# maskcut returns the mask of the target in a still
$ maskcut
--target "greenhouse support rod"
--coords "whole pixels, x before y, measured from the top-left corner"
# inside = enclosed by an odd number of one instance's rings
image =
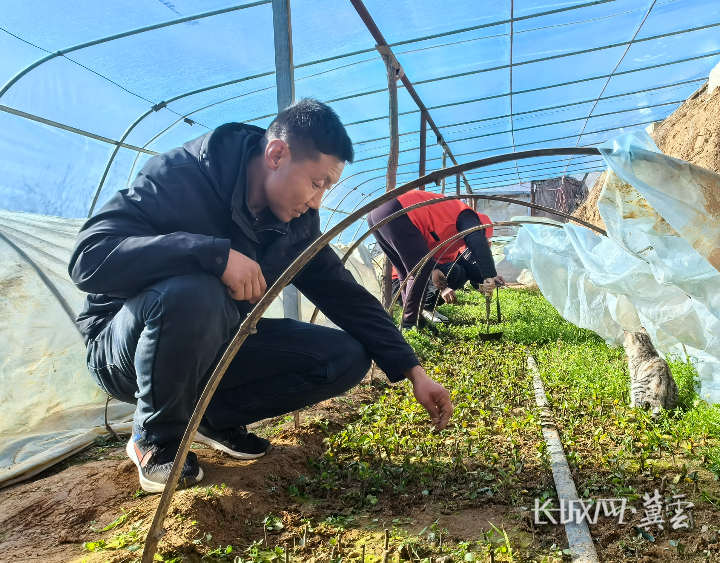
[[[514,183],[510,184],[506,181],[497,180],[490,182],[485,182],[475,185],[478,186],[478,190],[487,190],[503,188],[511,188],[518,185]],[[588,168],[573,169],[570,173],[572,175],[596,172],[600,172],[607,166],[595,166]],[[553,175],[545,174],[538,174],[521,179],[523,184],[531,182],[535,180],[545,180],[549,177],[559,177],[560,171],[558,173]],[[522,192],[526,195],[530,195],[529,191],[527,192]],[[573,166],[578,166],[577,164],[573,164]]]
[[[657,122],[657,119],[620,126],[611,127],[606,129],[596,130],[587,133],[583,136],[588,136],[604,132],[615,131],[619,129],[627,129],[631,127],[637,127],[651,123]],[[517,144],[516,147],[523,147],[567,139],[573,139],[579,135],[574,134],[555,138],[543,139],[527,143]],[[513,146],[505,146],[501,147],[494,147],[490,149],[486,149],[475,151],[470,151],[466,153],[459,153],[458,156],[464,156],[473,155],[500,150],[512,150]],[[432,159],[427,160],[439,160],[440,156]],[[577,153],[580,154],[591,154],[589,153]],[[401,167],[406,164],[400,164]],[[576,148],[584,148],[582,146]]]
[[[376,176],[378,177],[371,178],[360,184],[345,194],[341,200],[337,204],[335,208],[325,206],[321,206],[325,209],[332,212],[327,221],[323,231],[327,229],[331,220],[335,213],[341,213],[347,215],[351,213],[365,201],[379,191],[385,187],[384,185],[366,194],[361,194],[365,196],[358,201],[350,212],[340,210],[339,207],[350,194],[363,184],[373,180],[382,178],[384,176]],[[456,175],[457,183],[456,194],[460,196],[460,187],[459,180]],[[583,162],[572,165],[575,166],[581,166],[588,163],[581,163]],[[585,170],[573,171],[573,173],[581,173],[586,171]],[[469,198],[476,202],[477,202],[477,199]],[[579,158],[588,158],[586,155]],[[592,170],[598,170],[595,166]],[[445,182],[445,177],[444,179],[440,182]],[[480,184],[480,186],[487,184],[487,182],[484,184]],[[499,177],[506,176],[504,175],[499,175]],[[600,162],[604,162],[601,158]],[[442,191],[440,195],[444,195]],[[447,166],[443,166],[444,169]],[[548,169],[554,169],[552,167]],[[531,178],[532,180],[537,178]]]
[[[512,66],[521,66],[553,60],[600,51],[608,49],[612,49],[630,44],[631,40],[617,43],[576,51],[543,57],[520,62],[515,62]],[[469,71],[435,78],[427,79],[417,82],[417,84],[425,84],[445,80],[490,72],[508,68],[512,65],[499,65],[499,66],[473,71]],[[634,44],[665,38],[676,35],[693,32],[720,26],[720,22],[706,25],[647,37],[635,40]]]
[[[418,81],[417,85],[424,84],[491,72],[510,68],[510,65],[499,65],[478,70],[437,77]],[[573,56],[626,45],[628,42],[614,44],[590,49],[524,61],[513,65],[518,66],[544,62],[565,57]],[[684,59],[636,69],[632,69],[614,74],[617,76],[694,60],[716,55],[718,51]],[[518,94],[589,81],[595,79],[606,78],[612,75],[605,75],[597,77],[581,79],[564,83],[559,83],[516,92]],[[720,26],[720,22],[709,25],[636,40],[636,43],[663,38],[669,36],[701,30],[706,28]],[[325,101],[330,103],[379,93],[385,91],[382,88],[348,95]],[[508,94],[502,94],[488,97],[483,99],[490,99],[499,97],[508,96]]]
[[[290,0],[272,0],[275,57],[277,105],[279,112],[291,105],[295,98],[292,35],[290,5]]]
[[[8,107],[4,105],[0,105],[0,111],[8,113],[26,119],[73,133],[109,144],[155,156],[160,153],[118,141],[69,126],[28,113]]]
[[[644,93],[689,84],[700,82],[707,83],[707,78],[705,78],[682,81],[668,85],[617,94],[602,98],[601,101]],[[522,115],[533,114],[554,110],[562,109],[585,104],[593,103],[594,99],[589,99],[576,102],[539,108],[515,113],[515,117]],[[444,125],[442,126],[447,128],[509,118],[510,114],[507,114]],[[429,108],[430,110],[452,106],[473,103],[484,100],[484,98],[480,98],[439,106],[433,106]],[[379,117],[346,124],[347,127],[357,124],[361,124],[372,121],[387,119],[387,115]],[[377,138],[354,142],[355,146],[367,143],[385,140],[387,137]],[[416,131],[409,131],[399,134],[402,136],[416,134],[420,132]],[[418,112],[416,110],[406,112],[402,112],[398,115],[408,115]]]
[[[35,62],[25,68],[10,79],[0,90],[0,98],[19,80],[28,73],[39,66],[53,59],[67,54],[76,51],[104,43],[147,32],[196,20],[271,3],[271,0],[261,0],[256,2],[228,7],[168,21],[108,36],[72,46],[50,54]]]
[[[705,54],[669,62],[652,65],[620,72],[615,74],[615,76],[625,75],[683,63],[716,56],[720,54],[720,50]],[[560,83],[555,83],[544,86],[515,91],[515,95],[523,94],[555,88],[559,88],[571,85],[583,83],[606,78],[610,76],[606,74]],[[504,93],[458,102],[454,102],[431,107],[431,109],[437,109],[470,103],[507,97],[510,94]],[[385,91],[382,89],[355,94],[334,100],[328,100],[326,103],[365,96]],[[377,119],[384,119],[387,117],[381,117],[348,124],[348,126]],[[453,76],[447,76],[436,79],[441,80],[453,78]],[[416,112],[415,111],[403,112],[403,115]],[[672,86],[683,82],[678,82],[666,86]],[[261,116],[252,120],[262,119]],[[706,75],[702,80],[708,80]]]
[[[76,313],[54,283],[31,257],[8,237],[5,233],[0,232],[0,238],[12,248],[37,274],[46,287],[57,300],[61,307],[67,315],[72,325],[77,331],[82,338],[82,336],[75,322],[76,317]]]
[[[200,396],[182,437],[165,486],[147,534],[141,563],[153,563],[159,540],[165,533],[162,527],[173,497],[187,454],[200,422],[221,380],[234,357],[248,335],[257,333],[256,324],[282,290],[307,263],[338,234],[364,216],[370,211],[391,200],[420,186],[433,182],[438,183],[444,177],[454,175],[475,168],[519,159],[561,154],[596,154],[598,149],[573,148],[540,149],[491,157],[433,172],[422,178],[416,179],[378,197],[350,215],[328,232],[324,233],[299,255],[257,303],[241,324],[213,370]]]
[[[290,106],[294,102],[295,96],[291,15],[290,0],[272,0],[276,88],[278,113]],[[289,284],[284,288],[282,293],[283,313],[285,318],[301,321],[302,317],[301,297],[295,285]]]
[[[552,472],[558,497],[561,502],[565,500],[571,508],[567,510],[572,511],[573,504],[579,502],[576,487],[569,468],[562,444],[545,392],[541,377],[535,360],[532,355],[528,355],[527,362],[528,369],[532,374],[536,403],[540,411],[542,431],[550,458]],[[564,524],[573,562],[580,563],[598,563],[599,561],[586,520],[583,519],[577,524],[574,517]]]
[[[442,162],[441,167],[442,169],[446,168],[447,162],[447,153],[448,152],[443,149]],[[446,178],[442,179],[441,191],[441,195],[444,195],[446,187]]]
[[[585,121],[589,117],[581,117],[558,121],[538,124],[526,127],[514,128],[511,125],[511,130],[506,130],[455,139],[452,142],[460,142],[511,133],[514,140],[514,132],[524,131],[579,121]],[[673,101],[626,109],[609,112],[592,116],[592,118],[597,118],[625,113],[641,111],[643,110],[671,105],[681,105],[685,100],[673,100]],[[362,162],[378,158],[380,158],[380,154],[376,156],[359,159],[355,162]],[[412,148],[400,150],[400,152],[411,152],[418,149]],[[584,135],[584,130],[578,136]]]
[[[509,23],[508,19],[493,22],[426,36],[387,44],[391,47],[400,46],[467,32],[487,28],[503,25]],[[591,2],[550,10],[516,18],[515,21],[519,21],[542,17],[562,12],[594,6],[616,1],[618,0],[596,0]],[[365,49],[300,64],[295,67],[300,68],[332,61],[344,58],[372,52],[375,49]]]
[[[351,193],[364,184],[384,177],[384,175],[379,176],[375,176],[364,181],[347,192],[334,207],[324,207],[331,212],[340,212],[339,207]],[[598,150],[590,147],[584,150],[592,151],[587,153],[581,153],[581,158],[594,157],[599,157],[601,156]],[[548,161],[538,162],[528,166],[519,166],[523,168],[557,162],[561,164],[562,160],[556,161]],[[544,170],[552,170],[554,167],[543,168],[532,170],[524,171],[524,174],[532,174]],[[459,179],[456,175],[456,194],[460,196],[460,186]],[[490,176],[485,178],[503,177],[509,174],[498,174],[500,175]],[[332,214],[326,222],[326,224],[323,230],[327,229],[332,216]],[[577,165],[589,165],[592,163],[586,162],[581,162]],[[383,170],[383,168],[379,168],[366,171],[367,172]],[[513,167],[505,168],[498,169],[496,171],[512,169]],[[407,163],[399,165],[401,166],[416,163]],[[406,175],[412,172],[403,172],[402,175]],[[597,170],[598,168],[592,166],[591,170]],[[367,195],[370,195],[378,191],[377,189]],[[598,165],[605,161],[598,161]],[[515,185],[513,184],[501,184],[504,185]],[[322,200],[326,201],[327,199]]]
[[[107,163],[98,186],[94,194],[88,213],[88,218],[91,218],[103,187],[115,158],[120,149],[120,146],[126,139],[135,127],[148,115],[153,112],[153,108],[149,109],[133,122],[130,127],[126,129],[119,142],[115,147]]]
[[[385,191],[389,191],[387,188],[389,180],[387,175],[388,173],[386,169],[386,174],[382,176],[374,177],[366,180],[357,185],[344,194],[340,201],[336,204],[335,209],[331,209],[333,212],[328,218],[326,222],[325,227],[321,230],[325,231],[328,227],[331,220],[335,212],[339,212],[339,208],[345,200],[348,197],[361,186],[376,179],[379,179],[385,177],[386,181],[385,186]],[[396,184],[396,179],[393,179],[393,190]]]
[[[428,123],[436,135],[438,144],[444,147],[454,165],[458,164],[449,146],[447,146],[439,129],[436,125],[424,104],[417,93],[413,85],[405,73],[403,71],[400,78],[407,91],[410,95],[418,107]],[[350,0],[362,20],[378,45],[386,48],[391,53],[393,53],[386,41],[364,4],[361,0]],[[467,179],[463,175],[463,178],[468,194],[473,192]]]
[[[610,80],[621,64],[632,46],[636,40],[637,36],[645,23],[655,5],[656,5],[657,0],[652,0],[652,1],[642,20],[636,30],[632,38],[628,43],[623,53],[607,79],[586,118],[583,124],[580,135],[576,143],[577,147],[593,113],[609,84]],[[572,160],[572,156],[566,166],[566,171]],[[565,176],[565,171],[563,174],[563,179]]]
[[[716,56],[720,54],[720,50],[700,55],[678,60],[625,71],[614,74],[617,76],[639,72],[692,61]],[[580,79],[563,83],[558,83],[523,90],[515,91],[516,95],[556,88],[607,78],[607,74],[598,76]],[[473,102],[482,101],[507,97],[509,94],[498,94],[490,96],[459,102],[454,102],[435,106],[431,109],[436,109]],[[325,101],[325,103],[331,103],[344,100],[361,97],[386,91],[384,89],[363,92]],[[245,120],[246,124],[273,116],[269,114]],[[387,117],[373,118],[348,124],[347,126],[379,119],[386,119]],[[453,76],[439,77],[437,80],[443,80],[449,78],[453,78]],[[404,112],[401,115],[405,115],[419,110]],[[667,85],[672,86],[682,82]],[[706,77],[701,80],[708,80]]]
[[[387,162],[386,179],[386,193],[396,188],[399,150],[398,104],[397,81],[403,71],[393,54],[387,46],[379,45],[378,49],[386,68],[386,74],[388,85],[389,131],[389,140],[390,144]],[[383,307],[389,304],[392,294],[392,264],[386,259],[383,266],[382,284],[381,286]],[[327,222],[330,222],[331,215]]]
[[[419,176],[421,177],[425,175],[426,171],[427,135],[427,120],[425,112],[421,111],[420,113],[421,117],[420,122],[420,138],[419,171]],[[444,149],[443,154],[443,159],[446,158],[447,153]],[[425,186],[421,186],[420,190],[425,190]]]
[[[153,113],[167,107],[167,105],[182,98],[223,86],[270,75],[276,73],[270,72],[230,81],[198,89],[175,96],[154,106],[147,110],[132,123],[122,136],[121,142],[125,140],[130,134],[145,118]],[[107,176],[120,147],[118,146],[111,155],[105,169],[98,188],[95,193],[89,212],[88,217],[91,217]]]

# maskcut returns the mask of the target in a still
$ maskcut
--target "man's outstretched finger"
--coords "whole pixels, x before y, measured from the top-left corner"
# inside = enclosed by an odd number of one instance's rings
[[[447,425],[453,413],[453,406],[449,396],[445,395],[438,399],[435,405],[439,414],[439,420],[436,426],[440,429],[444,429]]]

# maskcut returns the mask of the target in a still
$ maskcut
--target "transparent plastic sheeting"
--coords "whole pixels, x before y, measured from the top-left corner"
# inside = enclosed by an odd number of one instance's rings
[[[0,486],[5,486],[30,477],[87,446],[98,436],[107,432],[104,426],[104,409],[107,396],[96,386],[86,368],[86,348],[72,320],[81,307],[85,297],[68,279],[67,266],[76,236],[84,221],[0,210],[0,413]],[[379,298],[379,290],[367,249],[363,247],[349,259],[347,266],[357,280]],[[113,428],[120,432],[130,431],[134,406],[111,400],[107,416]],[[283,306],[281,300],[273,303],[266,316],[283,317]],[[303,318],[310,319],[312,307],[308,300],[303,299]],[[330,323],[321,316],[317,323]]]
[[[666,117],[701,86],[720,59],[720,2],[695,0],[363,0],[366,7],[391,47],[459,163],[518,150],[567,146],[591,146]],[[263,0],[24,0],[4,9],[0,32],[0,92],[0,106],[151,151],[165,152],[226,122],[239,121],[266,127],[277,109],[272,4]],[[313,96],[331,104],[346,125],[356,148],[356,163],[347,167],[341,184],[328,194],[323,206],[349,212],[384,192],[389,139],[386,72],[372,36],[348,0],[291,0],[296,97]],[[0,110],[0,208],[67,217],[86,217],[102,181],[94,213],[117,191],[129,185],[151,155],[124,147],[115,152],[113,145]],[[498,164],[465,174],[475,191],[564,175],[579,175],[604,167],[601,156],[544,157]],[[405,87],[398,91],[400,146],[398,184],[418,177],[421,113]],[[427,171],[441,168],[443,150],[431,128],[427,129]],[[322,210],[323,226],[331,227],[345,215]],[[356,227],[344,231],[340,242],[350,241]]]
[[[720,243],[720,175],[686,162],[663,155],[645,132],[635,132],[623,135],[599,147],[610,169],[597,204],[609,236],[603,237],[584,227],[566,223],[562,229],[537,225],[522,226],[514,244],[506,248],[506,257],[517,267],[530,269],[542,293],[564,318],[577,325],[594,331],[612,345],[620,345],[624,340],[623,330],[634,331],[645,326],[661,354],[689,355],[696,362],[701,381],[701,396],[711,402],[720,403],[720,276],[718,258]]]

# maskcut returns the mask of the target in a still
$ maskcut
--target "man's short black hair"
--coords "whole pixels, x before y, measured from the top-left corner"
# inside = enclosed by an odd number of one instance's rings
[[[343,124],[333,109],[327,105],[313,98],[303,98],[281,111],[269,126],[264,136],[262,147],[266,146],[268,141],[281,139],[288,144],[293,158],[304,159],[309,158],[315,160],[319,157],[316,152],[334,156],[340,160],[351,164],[354,159],[354,151],[352,143]]]

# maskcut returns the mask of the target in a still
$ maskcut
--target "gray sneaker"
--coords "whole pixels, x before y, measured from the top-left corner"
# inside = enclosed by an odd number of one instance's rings
[[[179,447],[179,442],[172,442],[158,446],[144,439],[138,434],[134,434],[127,443],[126,452],[130,459],[134,462],[138,469],[141,488],[146,492],[153,493],[159,493],[163,491],[167,483],[174,459]],[[178,484],[178,488],[184,488],[193,486],[203,479],[203,472],[198,463],[196,453],[189,452],[185,460]]]

